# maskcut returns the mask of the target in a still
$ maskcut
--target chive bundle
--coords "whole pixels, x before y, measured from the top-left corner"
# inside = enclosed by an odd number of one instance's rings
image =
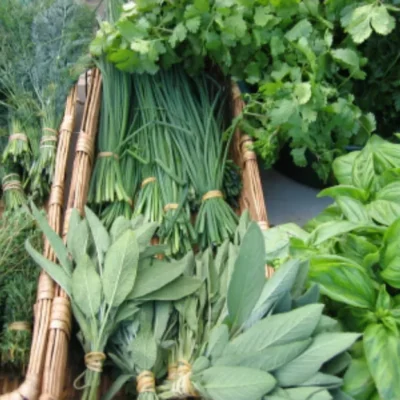
[[[172,135],[182,159],[190,181],[194,188],[197,200],[201,201],[196,220],[195,228],[198,235],[199,245],[204,248],[210,245],[216,245],[233,236],[237,223],[237,216],[224,199],[223,191],[223,180],[228,149],[230,140],[225,140],[221,132],[224,120],[224,109],[223,92],[219,87],[214,94],[210,87],[210,80],[205,76],[191,80],[187,76],[182,70],[175,68],[169,79],[164,79],[160,89],[163,105],[168,115],[169,122],[161,124],[171,128]]]
[[[117,70],[113,65],[102,59],[97,63],[103,78],[103,89],[100,125],[98,140],[98,153],[90,185],[88,201],[100,205],[106,203],[112,203],[116,201],[124,201],[129,203],[130,199],[124,188],[121,166],[121,159],[124,154],[122,149],[127,142],[127,135],[129,127],[130,103],[132,88],[131,75]]]

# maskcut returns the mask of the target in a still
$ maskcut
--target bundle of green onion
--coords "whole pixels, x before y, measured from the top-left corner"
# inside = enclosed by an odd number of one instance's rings
[[[118,70],[110,63],[101,58],[97,63],[102,75],[102,88],[103,88],[100,125],[97,146],[98,153],[90,185],[88,200],[90,203],[99,205],[107,203],[112,203],[116,201],[122,201],[129,203],[131,200],[125,190],[122,176],[121,159],[125,152],[125,148],[130,139],[128,135],[130,119],[130,115],[132,83],[130,74],[125,73]]]
[[[224,199],[223,191],[223,182],[225,167],[231,134],[227,141],[222,133],[225,110],[224,94],[222,89],[210,90],[211,80],[204,76],[196,79],[190,79],[182,69],[176,68],[171,73],[160,72],[166,75],[163,80],[163,85],[159,88],[160,100],[168,119],[167,123],[161,122],[162,126],[169,127],[176,146],[180,154],[191,185],[195,191],[197,199],[202,200],[197,216],[195,226],[200,247],[205,248],[209,245],[220,245],[224,240],[232,237],[235,231],[237,223],[237,216]]]

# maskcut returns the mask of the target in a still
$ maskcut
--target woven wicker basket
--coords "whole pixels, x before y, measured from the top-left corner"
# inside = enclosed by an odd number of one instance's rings
[[[17,379],[8,377],[0,378],[0,393],[4,393],[0,400],[33,400],[80,399],[80,394],[73,389],[72,381],[75,377],[76,363],[71,361],[75,354],[68,361],[71,326],[70,302],[66,294],[43,272],[39,279],[37,299],[35,306],[35,324],[29,365],[25,381],[21,383]],[[83,212],[87,196],[93,161],[101,97],[101,76],[97,70],[92,70],[87,85],[87,95],[79,135],[76,142],[71,141],[72,128],[75,115],[76,91],[71,92],[66,109],[65,118],[60,130],[55,177],[51,192],[48,213],[48,220],[53,229],[64,237],[68,231],[68,225],[71,209],[76,208]],[[253,220],[257,221],[262,229],[268,229],[267,215],[256,156],[251,149],[252,139],[236,130],[231,151],[233,159],[241,169],[243,182],[239,213],[248,208]],[[244,105],[238,87],[234,85],[232,91],[233,116],[240,115]],[[69,162],[72,166],[70,180],[68,190],[65,186],[67,166]],[[46,242],[44,255],[54,261],[54,254]],[[103,380],[104,389],[108,385],[107,378]],[[70,148],[75,148],[69,160]],[[273,272],[266,267],[267,276]],[[64,199],[64,190],[67,195]]]

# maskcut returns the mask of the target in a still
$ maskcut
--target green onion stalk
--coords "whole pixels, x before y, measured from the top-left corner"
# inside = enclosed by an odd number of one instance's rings
[[[139,169],[140,177],[140,187],[135,200],[134,216],[143,215],[147,221],[156,222],[161,223],[163,215],[163,208],[160,185],[164,184],[157,179],[157,166],[155,162],[155,143],[160,138],[159,134],[162,129],[160,125],[153,123],[160,119],[160,110],[158,110],[153,85],[153,81],[149,75],[134,75],[134,82],[135,96],[137,103],[139,116],[138,121],[140,131],[134,148],[129,152],[141,165]]]
[[[3,199],[5,206],[6,210],[15,210],[26,204],[27,200],[22,184],[19,169],[14,165],[8,163],[5,165],[0,167],[0,176],[2,185]]]
[[[121,162],[121,167],[123,174],[122,178],[124,187],[129,199],[128,201],[118,201],[109,204],[102,208],[100,213],[100,217],[105,226],[109,229],[115,220],[120,216],[122,216],[128,219],[132,218],[133,206],[133,201],[134,195],[137,185],[136,183],[137,179],[135,179],[137,175],[135,169],[136,162],[132,157],[128,155],[123,158]]]
[[[121,159],[128,139],[127,135],[129,127],[130,105],[132,86],[131,75],[118,70],[104,59],[100,59],[97,63],[102,75],[103,83],[103,90],[101,110],[100,128],[98,139],[97,157],[90,185],[88,199],[89,203],[100,205],[106,203],[112,203],[116,201],[124,201],[128,204],[130,199],[124,187],[121,165]]]
[[[24,263],[22,271],[13,274],[6,279],[6,283],[2,288],[4,299],[3,331],[1,337],[0,346],[2,365],[8,368],[24,373],[28,365],[32,335],[33,311],[31,305],[35,303],[36,292],[37,288],[38,269],[31,260],[27,260],[28,262]],[[24,248],[22,243],[22,250]]]
[[[211,91],[209,87],[211,80],[204,76],[198,79],[191,80],[182,69],[175,68],[172,78],[165,79],[161,89],[163,93],[161,97],[170,122],[162,125],[173,128],[173,136],[182,158],[186,170],[198,198],[201,202],[197,215],[195,227],[200,247],[205,248],[211,245],[219,245],[225,240],[233,237],[238,221],[237,216],[224,199],[223,192],[223,180],[229,145],[234,131],[233,125],[229,130],[227,135],[222,134],[224,114],[223,90],[218,89],[211,100]]]
[[[122,177],[122,181],[125,192],[128,196],[128,200],[116,201],[108,204],[103,207],[101,205],[100,218],[108,229],[119,215],[129,219],[132,217],[134,203],[133,200],[135,196],[139,182],[138,165],[138,161],[127,152],[133,148],[137,136],[137,132],[140,132],[140,128],[137,125],[138,118],[135,114],[129,130],[127,138],[123,143],[127,143],[123,147],[124,149],[122,153],[121,163]]]
[[[179,152],[177,150],[168,128],[164,128],[164,130],[155,142],[155,151],[157,167],[157,177],[158,181],[163,183],[160,186],[163,205],[163,218],[158,233],[161,244],[168,244],[168,249],[167,254],[176,256],[185,254],[192,249],[192,246],[196,243],[197,237],[194,227],[191,222],[191,214],[188,199],[188,187],[187,178]]]
[[[8,139],[7,145],[3,153],[3,163],[8,161],[21,166],[25,171],[29,171],[31,163],[32,155],[29,142],[29,138],[26,132],[26,127],[27,125],[21,122],[18,117],[14,115],[11,117],[10,128],[11,133]]]

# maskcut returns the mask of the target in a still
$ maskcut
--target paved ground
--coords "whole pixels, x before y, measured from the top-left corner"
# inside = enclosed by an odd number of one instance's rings
[[[284,176],[273,170],[268,171],[261,171],[261,175],[268,215],[270,223],[274,225],[289,222],[293,222],[299,225],[302,225],[321,211],[333,201],[328,198],[317,199],[316,195],[320,191],[298,183]]]

